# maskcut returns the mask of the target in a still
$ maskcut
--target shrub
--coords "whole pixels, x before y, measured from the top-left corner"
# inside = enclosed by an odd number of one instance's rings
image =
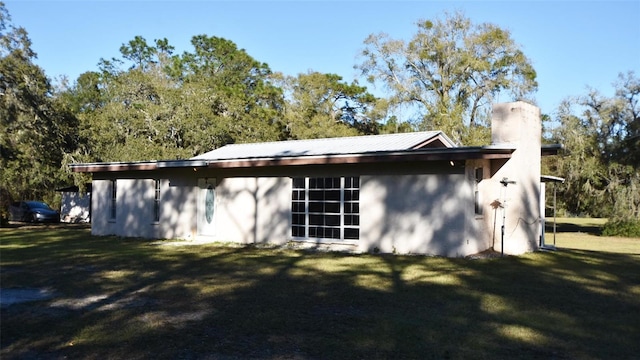
[[[607,236],[637,237],[640,237],[640,220],[609,220],[603,227],[602,235]]]

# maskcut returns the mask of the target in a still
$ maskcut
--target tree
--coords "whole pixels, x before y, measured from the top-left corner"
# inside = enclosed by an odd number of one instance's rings
[[[445,19],[424,20],[417,23],[418,31],[410,41],[392,39],[386,34],[370,35],[365,41],[365,48],[362,53],[363,62],[355,67],[372,83],[381,83],[390,91],[392,104],[396,106],[409,106],[419,113],[420,128],[424,130],[442,130],[455,140],[470,145],[475,144],[479,135],[485,142],[490,135],[486,125],[491,103],[498,94],[509,92],[514,99],[521,99],[531,94],[537,87],[535,71],[527,58],[515,43],[508,32],[492,24],[486,23],[475,25],[460,13],[446,14]]]
[[[228,132],[228,138],[233,142],[254,142],[282,139],[282,111],[283,102],[282,91],[272,83],[273,74],[269,66],[254,59],[243,49],[239,49],[232,41],[213,36],[197,35],[192,38],[194,53],[185,52],[176,64],[180,62],[185,85],[211,90],[209,106],[217,121],[223,123]],[[215,145],[221,146],[224,142]]]
[[[199,35],[192,38],[194,51],[175,56],[167,39],[155,40],[152,46],[142,37],[138,36],[120,47],[121,57],[100,61],[99,71],[83,73],[64,97],[81,119],[81,139],[86,139],[85,145],[69,157],[69,161],[132,161],[139,160],[187,158],[229,143],[275,140],[282,138],[281,122],[282,96],[281,90],[271,84],[271,72],[267,65],[256,61],[232,42],[221,38]]]
[[[7,192],[16,198],[52,198],[52,191],[69,179],[61,168],[61,162],[65,152],[72,151],[76,146],[76,136],[77,121],[65,104],[54,97],[51,85],[43,70],[32,62],[37,56],[31,48],[31,42],[25,29],[13,25],[4,4],[0,2],[0,166],[0,191]]]
[[[551,170],[565,177],[566,181],[559,194],[568,212],[618,219],[640,219],[640,142],[638,134],[640,108],[638,102],[640,95],[639,81],[633,72],[619,75],[619,80],[616,84],[616,95],[612,98],[603,97],[597,90],[590,90],[588,94],[577,98],[565,100],[558,112],[559,127],[553,132],[555,141],[564,144],[566,150],[563,156],[548,160]]]
[[[355,81],[350,84],[343,81],[341,77],[335,74],[324,74],[317,72],[310,71],[294,77],[283,77],[281,85],[285,92],[285,97],[287,101],[285,114],[286,130],[289,138],[298,139],[318,138],[342,136],[352,136],[360,134],[374,134],[378,132],[378,123],[371,116],[377,99]]]

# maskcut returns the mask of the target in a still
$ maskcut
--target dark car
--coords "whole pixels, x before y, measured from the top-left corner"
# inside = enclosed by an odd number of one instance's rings
[[[60,222],[60,214],[58,211],[54,210],[45,203],[41,201],[21,201],[12,203],[9,210],[10,214],[9,220],[13,221],[32,222]]]

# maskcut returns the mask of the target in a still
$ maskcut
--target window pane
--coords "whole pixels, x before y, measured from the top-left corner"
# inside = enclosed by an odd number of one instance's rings
[[[343,220],[344,218],[344,225],[352,225],[352,215],[344,215]]]
[[[315,202],[309,202],[309,212],[312,213],[320,213],[324,212],[324,202],[319,202],[313,201]]]
[[[355,228],[345,228],[344,231],[344,238],[347,239],[352,239],[356,240],[359,239],[359,229]]]
[[[309,224],[312,225],[324,225],[324,217],[323,215],[311,214],[309,216]]]
[[[324,196],[325,200],[338,201],[340,201],[340,190],[326,190]]]
[[[305,215],[303,214],[293,214],[292,217],[292,224],[295,225],[304,225],[305,223]]]
[[[293,202],[292,205],[292,211],[297,213],[302,212],[302,213],[305,212],[305,204],[302,202]]]
[[[304,237],[305,235],[305,227],[303,226],[293,226],[292,229],[292,235],[296,237]]]
[[[340,203],[338,202],[335,203],[327,203],[326,202],[324,211],[328,213],[340,213]]]
[[[293,187],[297,189],[304,189],[305,185],[305,178],[293,178]]]
[[[330,226],[335,226],[339,227],[340,225],[340,216],[338,215],[325,215],[324,224]]]
[[[324,200],[324,191],[322,190],[310,190],[309,193],[309,199],[312,200]]]

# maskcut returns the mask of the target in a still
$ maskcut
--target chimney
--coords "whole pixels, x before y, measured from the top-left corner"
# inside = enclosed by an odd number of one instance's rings
[[[487,189],[487,199],[497,199],[501,205],[493,215],[497,218],[491,219],[496,225],[494,243],[494,250],[514,255],[536,250],[538,248],[541,222],[540,205],[541,147],[541,122],[540,109],[533,105],[521,101],[517,102],[494,104],[492,114],[492,146],[515,148],[511,158],[506,161],[493,160],[491,164],[491,185]]]

